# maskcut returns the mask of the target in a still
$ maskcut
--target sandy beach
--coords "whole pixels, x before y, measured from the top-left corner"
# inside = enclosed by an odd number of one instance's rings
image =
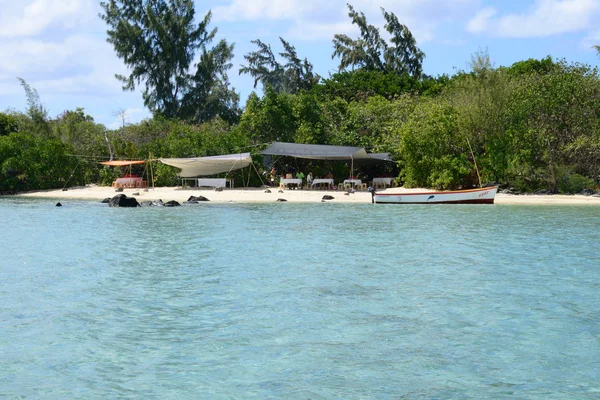
[[[330,195],[335,198],[328,202],[345,203],[371,203],[371,196],[369,192],[357,192],[349,194],[337,191],[315,190],[282,190],[275,188],[269,188],[270,193],[265,193],[265,189],[256,188],[225,189],[221,192],[210,189],[204,189],[173,187],[160,187],[146,190],[140,189],[124,189],[123,194],[137,198],[138,202],[156,200],[185,202],[191,196],[203,196],[216,203],[262,203],[275,202],[279,199],[284,199],[289,202],[302,203],[308,203],[321,202],[323,195]],[[495,204],[524,204],[539,205],[543,204],[566,205],[600,205],[600,196],[566,195],[510,195],[500,193],[496,195]],[[65,191],[61,190],[38,191],[19,194],[20,197],[59,199],[101,200],[108,197],[112,197],[117,194],[114,188],[91,185],[84,187],[73,187]],[[424,192],[428,189],[416,189],[394,188],[385,192]]]

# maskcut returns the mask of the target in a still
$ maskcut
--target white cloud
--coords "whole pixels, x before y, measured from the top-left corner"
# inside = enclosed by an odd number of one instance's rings
[[[479,11],[468,23],[466,27],[467,31],[474,33],[486,33],[492,36],[520,38],[531,37],[545,37],[559,34],[582,31],[587,29],[591,26],[592,20],[597,18],[600,10],[600,3],[596,0],[537,0],[525,13],[497,16],[497,11],[492,8],[485,8]]]
[[[90,19],[81,17],[86,14],[86,10],[91,9],[95,9],[91,0],[34,0],[27,3],[23,8],[23,2],[7,1],[1,1],[0,6],[2,13],[0,16],[0,37],[14,37],[33,36],[41,33],[45,30],[52,26],[58,26],[64,29],[69,29],[86,23]]]
[[[272,21],[282,20],[291,22],[288,32],[283,37],[300,40],[318,40],[323,39],[330,40],[335,33],[349,33],[358,31],[352,25],[348,15],[347,1],[343,0],[324,1],[320,0],[258,0],[254,1],[240,0],[232,0],[229,5],[214,8],[213,12],[217,21],[255,21],[259,20]],[[376,3],[370,0],[355,0],[351,2],[356,11],[364,12],[370,24],[382,27],[384,23],[380,8],[384,7],[386,11],[395,13],[402,23],[406,24],[420,43],[433,40],[438,26],[445,22],[460,18],[473,7],[478,4],[478,0],[455,0],[451,2],[440,0],[381,0]]]

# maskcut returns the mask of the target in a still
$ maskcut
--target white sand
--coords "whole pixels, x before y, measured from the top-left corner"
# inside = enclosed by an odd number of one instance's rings
[[[141,189],[124,189],[123,193],[137,198],[139,202],[160,199],[166,202],[172,200],[184,202],[191,196],[204,196],[212,202],[223,203],[256,203],[275,202],[278,198],[285,199],[289,202],[305,203],[320,202],[324,195],[330,195],[335,198],[329,202],[346,203],[371,203],[371,196],[370,192],[356,192],[348,195],[343,192],[315,190],[284,190],[281,194],[278,188],[270,188],[271,193],[264,193],[265,189],[254,188],[242,189],[225,189],[219,192],[211,189],[183,189],[176,187],[161,187],[145,191]],[[600,197],[576,195],[516,195],[496,194],[495,204],[530,204],[534,205],[547,204],[553,204],[600,205]],[[59,190],[39,191],[20,194],[18,196],[27,197],[61,199],[72,199],[99,200],[116,195],[115,189],[111,187],[102,187],[91,185],[84,187],[70,188],[66,191]],[[396,188],[387,190],[387,192],[418,192],[429,191],[426,189],[414,189]]]

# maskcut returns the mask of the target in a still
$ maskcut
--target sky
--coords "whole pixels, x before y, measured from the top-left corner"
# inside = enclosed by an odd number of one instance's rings
[[[100,0],[0,0],[0,111],[11,110],[26,111],[26,97],[17,77],[21,78],[38,91],[42,103],[52,117],[81,106],[97,122],[116,129],[121,120],[118,114],[125,110],[127,123],[135,123],[151,115],[144,106],[140,90],[124,93],[114,74],[127,74],[127,69],[106,40],[106,24],[97,16],[101,11]],[[356,10],[364,12],[369,23],[379,27],[384,34],[381,8],[394,13],[412,32],[425,55],[423,70],[428,75],[453,74],[458,70],[468,70],[472,54],[486,48],[495,67],[506,66],[525,59],[549,57],[598,66],[600,59],[591,45],[600,44],[600,27],[593,22],[600,18],[600,0],[349,0]],[[218,27],[217,39],[224,38],[235,45],[234,67],[229,72],[230,82],[240,95],[242,106],[253,89],[262,94],[260,84],[255,90],[250,75],[239,75],[239,66],[245,64],[244,55],[257,49],[251,40],[258,39],[271,45],[275,52],[283,51],[278,38],[282,37],[296,47],[299,56],[314,64],[314,71],[325,78],[336,71],[340,60],[332,58],[332,39],[335,33],[344,33],[356,39],[358,31],[348,18],[347,0],[195,0],[196,16],[199,22],[210,9],[213,15],[210,27]]]

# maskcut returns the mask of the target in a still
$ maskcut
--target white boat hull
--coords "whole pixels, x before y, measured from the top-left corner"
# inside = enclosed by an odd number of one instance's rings
[[[374,193],[374,203],[381,204],[493,204],[498,187],[485,188],[468,190],[452,191],[431,192],[409,193]]]

